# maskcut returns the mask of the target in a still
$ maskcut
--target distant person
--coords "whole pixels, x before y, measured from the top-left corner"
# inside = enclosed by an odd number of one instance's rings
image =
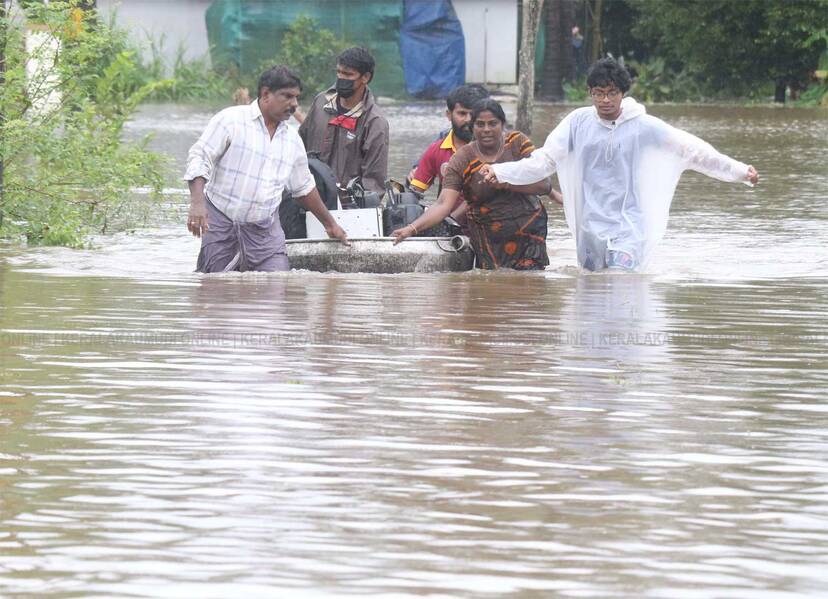
[[[375,66],[374,58],[366,48],[353,47],[345,50],[337,57],[335,86],[317,95],[299,127],[299,133],[309,153],[318,153],[320,159],[331,167],[339,185],[344,187],[352,178],[359,177],[365,190],[377,192],[381,197],[384,193],[387,173],[389,142],[389,125],[379,109],[368,85],[373,78]]]
[[[451,126],[447,131],[441,133],[439,138],[427,148],[410,174],[410,187],[416,191],[423,193],[436,181],[438,182],[438,195],[442,188],[442,183],[448,163],[458,150],[473,140],[473,133],[471,119],[474,104],[479,100],[489,97],[489,91],[481,85],[473,84],[459,86],[450,92],[446,99],[446,114]],[[465,203],[461,194],[457,199],[456,204],[450,215],[461,223],[465,221]]]
[[[410,225],[394,231],[395,244],[437,224],[451,212],[461,194],[468,206],[469,237],[479,268],[488,269],[509,268],[519,270],[542,270],[549,263],[546,245],[547,229],[547,213],[537,194],[546,195],[551,191],[551,180],[547,178],[528,185],[499,184],[495,186],[484,184],[480,169],[486,163],[518,163],[529,156],[534,149],[531,141],[523,133],[516,131],[506,134],[504,130],[506,118],[501,105],[490,97],[476,102],[471,116],[474,140],[460,148],[449,161],[443,180],[442,190],[435,204]]]
[[[579,264],[590,271],[611,268],[636,270],[644,266],[666,230],[672,196],[682,171],[691,169],[723,181],[756,184],[759,178],[756,169],[717,152],[711,145],[646,113],[645,108],[630,97],[624,97],[631,84],[630,75],[615,60],[607,58],[596,62],[588,71],[587,82],[593,106],[580,108],[570,113],[549,135],[543,147],[534,151],[529,159],[507,164],[486,164],[479,170],[486,182],[496,186],[502,183],[526,185],[545,180],[557,171],[563,194],[565,214],[576,244]]]
[[[586,71],[586,64],[584,43],[584,39],[578,26],[573,26],[571,30],[571,43],[573,48],[573,52],[575,60],[576,74],[576,78],[581,77]]]
[[[248,104],[226,108],[214,116],[203,133],[189,151],[184,179],[188,181],[191,199],[187,227],[194,236],[202,238],[196,271],[206,273],[229,271],[281,271],[289,269],[285,240],[278,215],[283,190],[287,189],[299,203],[320,220],[329,236],[347,242],[346,234],[322,203],[309,170],[305,149],[297,132],[285,123],[295,111],[301,91],[301,81],[285,66],[274,66],[259,77],[257,99]]]
[[[251,101],[248,88],[246,87],[238,87],[234,92],[232,96],[233,104],[236,105],[243,105],[250,104]]]

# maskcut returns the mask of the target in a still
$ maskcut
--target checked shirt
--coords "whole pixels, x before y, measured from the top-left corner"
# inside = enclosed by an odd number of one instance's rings
[[[205,194],[208,200],[228,218],[239,223],[258,222],[269,218],[277,211],[284,189],[296,197],[307,195],[316,186],[309,170],[304,144],[296,131],[284,122],[280,123],[271,139],[256,99],[248,105],[235,106],[224,109],[213,117],[205,130],[189,151],[184,179],[189,181],[201,176],[206,179]]]

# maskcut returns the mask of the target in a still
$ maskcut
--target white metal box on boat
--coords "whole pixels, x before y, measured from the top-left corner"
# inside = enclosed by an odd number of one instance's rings
[[[364,209],[334,210],[329,211],[350,238],[369,238],[382,237],[383,233],[382,218],[382,208],[366,208]],[[327,239],[328,237],[321,223],[311,212],[306,212],[306,219],[307,239]]]

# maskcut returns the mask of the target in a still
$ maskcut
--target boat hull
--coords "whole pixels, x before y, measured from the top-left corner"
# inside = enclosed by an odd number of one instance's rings
[[[323,272],[327,271],[379,273],[424,272],[450,272],[471,270],[474,265],[474,254],[465,237],[409,238],[395,246],[393,238],[350,239],[350,247],[331,239],[318,240],[296,239],[287,241],[287,251],[291,268]]]

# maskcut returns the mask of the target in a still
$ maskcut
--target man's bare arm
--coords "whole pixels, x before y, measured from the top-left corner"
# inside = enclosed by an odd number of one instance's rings
[[[315,186],[309,194],[293,199],[304,208],[312,213],[322,224],[330,238],[338,239],[346,245],[350,245],[345,232],[339,224],[335,220],[322,201]]]
[[[201,177],[197,177],[187,182],[190,193],[190,205],[187,224],[188,230],[196,237],[200,237],[209,230],[207,215],[206,201],[204,193],[204,189],[206,182],[205,178]]]

